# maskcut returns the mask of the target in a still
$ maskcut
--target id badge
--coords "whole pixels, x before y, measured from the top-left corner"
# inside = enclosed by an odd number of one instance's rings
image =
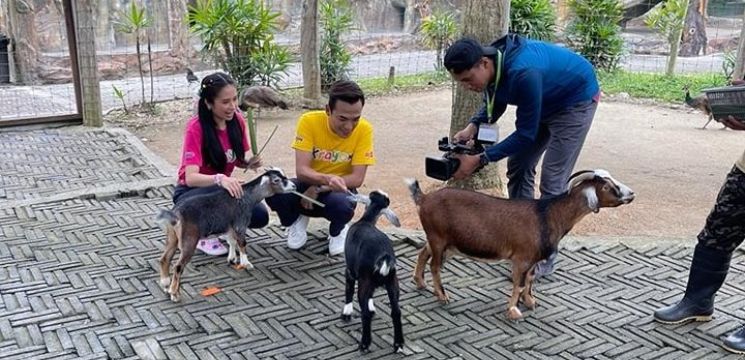
[[[484,123],[480,123],[477,135],[477,141],[485,143],[496,143],[499,138],[499,129],[496,123],[492,124]]]

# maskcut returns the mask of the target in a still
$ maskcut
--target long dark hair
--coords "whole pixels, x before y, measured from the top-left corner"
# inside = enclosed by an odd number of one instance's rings
[[[216,97],[223,88],[230,85],[235,86],[235,83],[231,77],[225,73],[217,72],[203,78],[201,83],[200,96],[198,107],[198,115],[203,134],[202,141],[202,157],[207,165],[220,172],[224,170],[227,163],[227,158],[218,138],[213,113],[208,107],[207,103],[213,104]],[[243,144],[243,140],[245,136],[235,114],[234,113],[232,120],[226,122],[229,140],[237,162],[245,162],[245,150]]]

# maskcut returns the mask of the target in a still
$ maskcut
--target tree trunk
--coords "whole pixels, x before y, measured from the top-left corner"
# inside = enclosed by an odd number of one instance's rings
[[[186,0],[168,0],[168,15],[169,37],[169,42],[170,54],[175,58],[190,58],[189,43],[189,32],[188,25],[184,20],[187,16],[187,4]]]
[[[683,29],[682,40],[679,55],[684,57],[689,56],[698,56],[701,52],[706,56],[707,46],[707,37],[704,18],[700,8],[701,0],[689,0],[685,22]]]
[[[419,16],[418,18],[417,5],[416,0],[406,0],[405,3],[404,17],[403,32],[406,33],[414,33],[417,27]]]
[[[72,2],[74,12],[76,35],[76,41],[78,53],[78,64],[81,82],[81,87],[83,100],[82,102],[83,106],[82,113],[84,125],[89,126],[103,126],[102,115],[101,101],[96,58],[95,33],[95,17],[97,0],[77,0]]]
[[[488,44],[508,33],[509,23],[510,0],[468,0],[465,4],[465,9],[463,15],[463,36],[471,37],[484,44]],[[482,94],[469,91],[460,86],[456,86],[453,104],[450,131],[450,137],[466,126],[470,117],[483,105]],[[497,188],[502,192],[502,183],[498,175],[496,164],[492,164],[465,181],[450,182],[454,186],[474,189]]]
[[[673,76],[676,63],[679,51],[680,44],[682,37],[683,32],[685,27],[680,27],[672,37],[668,36],[668,41],[670,44],[670,49],[668,57],[668,62],[667,66],[666,75],[669,77]],[[686,15],[688,10],[688,6],[686,6]],[[686,0],[688,4],[692,0]]]
[[[737,50],[736,62],[733,74],[733,79],[745,79],[745,12],[743,15],[743,23],[740,34],[739,43]]]
[[[111,11],[110,6],[111,6],[109,1],[100,1],[96,8],[96,20],[97,18],[96,27],[96,35],[98,40],[96,44],[97,46],[97,50],[109,50],[115,46],[115,42],[113,28],[111,25],[110,16]]]
[[[320,64],[319,54],[320,50],[318,20],[318,0],[303,0],[303,11],[301,27],[301,43],[304,101],[306,106],[312,108],[316,108],[321,106],[321,87]]]
[[[8,35],[12,39],[13,49],[13,55],[17,82],[27,84],[33,84],[38,80],[37,69],[37,60],[39,56],[39,46],[37,34],[35,26],[35,10],[33,1],[23,0],[14,0],[10,2],[10,26],[11,34]]]

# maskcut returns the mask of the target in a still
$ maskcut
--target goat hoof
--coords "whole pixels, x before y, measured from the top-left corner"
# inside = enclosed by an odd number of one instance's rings
[[[524,300],[524,303],[527,308],[534,311],[537,305],[535,300],[533,299],[526,299],[528,300]]]
[[[400,342],[400,343],[397,342],[393,344],[394,349],[394,353],[396,353],[400,351],[401,350],[403,350],[404,346],[404,342]]]
[[[510,307],[507,312],[507,317],[511,320],[518,320],[522,319],[523,316],[519,309],[516,306]]]
[[[370,351],[369,350],[370,343],[365,344],[365,342],[361,342],[359,345],[359,351],[364,352]]]
[[[440,303],[445,304],[449,303],[449,296],[446,294],[442,294],[440,295],[436,295]]]
[[[164,277],[160,278],[160,284],[163,288],[165,292],[168,292],[168,289],[171,282],[171,279],[167,277]]]
[[[426,288],[426,284],[423,279],[415,278],[414,281],[415,285],[418,290],[422,290]]]
[[[351,321],[352,316],[350,315],[346,315],[342,314],[341,317],[341,318],[344,322],[348,322]]]
[[[173,302],[180,302],[180,296],[176,294],[171,294],[170,297]]]

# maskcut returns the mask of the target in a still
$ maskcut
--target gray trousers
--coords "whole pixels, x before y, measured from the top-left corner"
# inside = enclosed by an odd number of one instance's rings
[[[507,164],[508,191],[510,199],[533,199],[537,163],[545,151],[541,171],[540,191],[542,199],[558,196],[566,191],[568,178],[571,174],[593,120],[597,106],[597,102],[590,100],[566,108],[541,121],[536,139],[533,145],[510,157]]]

